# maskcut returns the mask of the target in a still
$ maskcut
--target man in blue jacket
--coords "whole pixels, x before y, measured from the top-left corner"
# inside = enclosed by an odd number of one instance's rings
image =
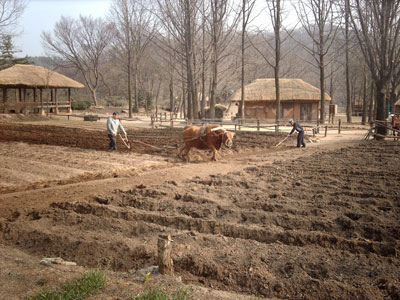
[[[290,119],[289,124],[293,126],[293,128],[290,133],[289,135],[291,135],[296,131],[298,132],[297,141],[297,146],[298,148],[302,147],[306,147],[306,145],[304,141],[304,131],[303,127],[301,127],[299,123],[295,122],[294,123],[292,119],[291,121]]]
[[[116,141],[119,127],[124,134],[126,139],[128,137],[127,136],[126,132],[119,119],[118,112],[114,112],[112,117],[109,117],[107,121],[107,126],[108,136],[110,140],[109,148],[107,149],[112,150],[117,150],[117,143]]]

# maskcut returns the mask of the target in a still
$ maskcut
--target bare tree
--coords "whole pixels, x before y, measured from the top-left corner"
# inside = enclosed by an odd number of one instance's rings
[[[245,53],[246,45],[245,47],[246,28],[249,22],[249,19],[253,10],[255,4],[255,0],[243,0],[242,5],[242,21],[241,44],[241,101],[239,106],[238,113],[240,119],[244,119],[244,108],[245,92],[244,88],[245,82]],[[247,7],[246,5],[247,2]]]
[[[211,119],[215,118],[215,109],[218,80],[218,66],[225,57],[223,54],[225,49],[231,41],[240,17],[240,13],[235,14],[233,8],[233,3],[229,0],[211,0],[210,10],[211,8],[210,29],[212,48],[212,77],[210,97],[210,117]]]
[[[143,0],[113,0],[111,8],[111,18],[114,25],[114,49],[118,52],[120,57],[124,62],[125,68],[127,75],[129,106],[129,116],[131,119],[133,109],[136,113],[139,109],[138,96],[138,87],[139,65],[145,51],[147,47],[152,40],[156,31],[156,23],[148,3]],[[133,108],[132,93],[132,70],[134,77],[134,91],[135,107]]]
[[[182,107],[185,107],[185,116],[189,119],[198,118],[199,107],[198,102],[196,64],[196,50],[202,47],[196,47],[195,44],[198,37],[199,25],[198,19],[199,9],[199,0],[181,0],[177,1],[169,0],[157,0],[159,9],[158,16],[169,37],[161,34],[157,42],[158,42],[164,52],[168,53],[168,57],[174,57],[176,61],[174,65],[174,72],[180,75],[183,94],[185,93],[187,101],[182,103]]]
[[[82,74],[86,84],[91,92],[94,105],[98,105],[96,91],[99,85],[101,78],[99,70],[101,57],[109,42],[111,32],[108,24],[100,18],[96,19],[89,17],[80,16],[77,20],[71,18],[63,17],[56,24],[53,33],[43,31],[41,35],[43,46],[51,53],[63,59],[62,66],[67,67],[74,68]]]
[[[349,68],[349,33],[350,11],[350,5],[349,0],[345,0],[345,54],[345,61],[346,93],[346,112],[347,122],[350,123],[352,122],[352,108],[350,94],[350,89]]]
[[[400,63],[400,53],[399,49],[400,45],[400,2],[397,0],[389,0],[381,1],[367,0],[363,1],[357,0],[352,1],[351,21],[361,49],[366,62],[370,70],[373,81],[375,85],[377,111],[376,120],[386,120],[385,104],[390,88],[391,81]],[[378,126],[377,133],[383,135],[387,134],[385,126]]]
[[[325,121],[325,93],[326,89],[325,82],[326,77],[325,73],[325,69],[329,62],[327,60],[329,51],[335,39],[339,27],[338,21],[335,25],[335,21],[338,16],[335,11],[335,0],[298,0],[298,7],[294,6],[295,9],[303,28],[312,41],[312,45],[310,46],[304,43],[300,43],[305,50],[312,56],[319,70],[320,91],[321,95],[320,110],[320,121],[323,125]]]
[[[0,34],[11,34],[13,27],[17,24],[18,20],[21,16],[25,9],[27,4],[25,0],[0,0]]]

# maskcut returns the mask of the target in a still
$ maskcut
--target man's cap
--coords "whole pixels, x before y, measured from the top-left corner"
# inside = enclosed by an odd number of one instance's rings
[[[292,124],[293,122],[293,120],[291,118],[289,121],[289,124]]]
[[[112,115],[118,115],[120,114],[116,111],[112,113],[114,114]]]

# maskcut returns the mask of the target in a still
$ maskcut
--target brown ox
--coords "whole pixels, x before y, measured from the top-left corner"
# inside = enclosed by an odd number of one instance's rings
[[[211,160],[216,162],[216,157],[217,153],[223,144],[224,145],[229,148],[233,145],[233,141],[234,133],[230,132],[223,128],[218,125],[208,125],[203,127],[195,126],[186,126],[183,131],[182,136],[183,140],[185,144],[181,147],[179,155],[182,159],[185,155],[187,161],[190,161],[189,152],[192,147],[203,150],[211,150],[213,153]]]
[[[400,136],[400,131],[399,133],[400,127],[400,115],[398,114],[394,114],[392,117],[392,129],[394,129],[393,131],[393,135],[396,136],[396,132],[397,132],[397,138],[394,138],[394,140],[399,140]],[[397,131],[395,131],[396,129]]]

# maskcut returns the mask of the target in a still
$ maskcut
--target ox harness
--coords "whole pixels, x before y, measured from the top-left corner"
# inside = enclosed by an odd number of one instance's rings
[[[198,139],[200,139],[205,145],[206,143],[203,138],[208,135],[205,131],[208,125],[206,122],[205,124],[203,124],[201,128],[200,135],[192,138],[182,140],[185,142],[192,141]],[[210,129],[212,130],[210,132],[210,133],[219,130],[223,129],[225,132],[225,128],[224,128],[221,126]]]

